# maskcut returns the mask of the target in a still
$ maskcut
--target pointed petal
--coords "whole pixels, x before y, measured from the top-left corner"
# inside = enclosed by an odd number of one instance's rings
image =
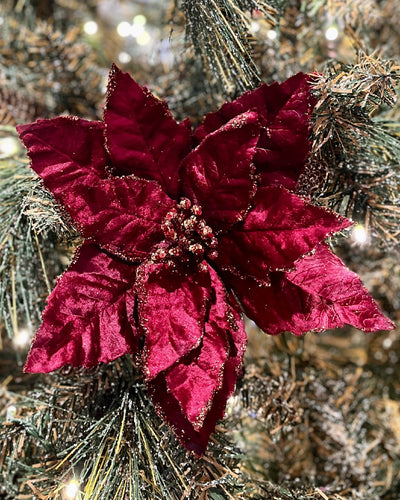
[[[296,269],[287,274],[287,279],[299,288],[314,297],[318,297],[321,302],[330,305],[323,311],[312,311],[314,315],[321,318],[319,322],[323,319],[329,326],[323,328],[330,328],[342,326],[347,323],[367,332],[383,330],[390,330],[394,328],[393,323],[385,317],[357,275],[348,269],[338,257],[333,254],[325,244],[321,244],[317,248],[314,255],[307,256],[296,264]]]
[[[52,120],[40,120],[32,124],[19,128],[20,136],[28,150],[32,161],[31,166],[42,178],[45,186],[53,193],[57,201],[63,205],[84,237],[92,239],[111,252],[132,260],[140,260],[146,257],[154,244],[164,237],[160,225],[164,216],[175,203],[165,195],[156,183],[130,177],[106,177],[105,166],[106,158],[101,144],[102,128],[99,124],[70,118],[59,118]],[[75,147],[72,140],[76,141]]]
[[[223,380],[224,366],[229,355],[230,347],[227,335],[229,328],[227,317],[229,307],[227,303],[225,290],[214,270],[209,267],[212,288],[215,295],[213,302],[210,307],[209,316],[206,321],[202,341],[198,348],[185,358],[180,360],[167,371],[166,376],[167,386],[178,402],[183,414],[192,424],[195,429],[201,428],[207,413],[211,406],[216,391],[221,388]]]
[[[50,372],[65,365],[91,367],[103,362],[109,362],[127,353],[134,353],[137,349],[137,336],[133,319],[134,297],[132,289],[135,277],[136,266],[114,259],[100,250],[94,245],[83,245],[77,253],[78,257],[61,278],[48,299],[48,303],[43,315],[43,322],[36,335],[24,370],[28,372]]]
[[[283,188],[271,187],[259,189],[253,201],[254,207],[247,216],[243,224],[237,226],[228,234],[220,238],[218,249],[219,257],[217,261],[219,268],[236,270],[243,274],[252,276],[260,280],[265,281],[270,271],[288,269],[292,267],[295,260],[312,250],[323,239],[333,233],[351,225],[349,221],[338,215],[323,208],[312,205],[293,193]]]
[[[152,379],[199,346],[203,336],[207,302],[211,291],[209,274],[177,268],[169,268],[164,264],[144,264],[138,271],[137,287],[138,291],[138,307],[139,321],[145,333],[146,337],[143,353],[144,370],[148,380]]]
[[[310,118],[314,107],[317,101],[310,92],[310,75],[300,74],[286,82],[284,89],[290,96],[268,125],[266,132],[261,135],[255,158],[255,163],[257,170],[261,175],[260,186],[280,185],[289,189],[295,190],[297,182],[304,169],[310,149],[309,135],[310,131]]]
[[[207,136],[196,149],[191,152],[185,159],[182,165],[182,192],[194,202],[201,205],[205,219],[215,230],[222,229],[242,219],[249,206],[250,200],[255,188],[254,185],[252,160],[259,134],[259,127],[256,112],[247,112],[235,118],[213,133]]]
[[[365,331],[391,330],[394,325],[382,314],[377,305],[369,294],[356,274],[348,270],[338,258],[322,243],[317,248],[314,254],[305,257],[296,263],[296,269],[288,273],[271,273],[271,286],[263,287],[250,278],[242,279],[230,276],[230,282],[247,315],[257,323],[259,327],[267,333],[275,335],[287,330],[299,336],[309,331],[321,331],[338,327],[348,324]]]
[[[68,178],[68,184],[72,186],[80,182],[81,169],[88,175],[92,174],[101,178],[106,178],[105,168],[108,160],[107,154],[104,148],[104,123],[96,121],[89,121],[73,117],[59,117],[54,119],[38,120],[30,124],[20,125],[16,127],[19,135],[25,146],[29,150],[29,154],[32,160],[32,167],[41,178],[45,177],[48,183],[57,186],[57,178],[61,171]],[[74,171],[71,167],[70,163],[79,166],[79,170],[74,176]],[[68,171],[64,172],[65,167]]]
[[[107,145],[117,174],[131,174],[158,182],[167,194],[175,198],[178,192],[178,170],[180,162],[190,149],[190,123],[186,121],[178,125],[171,114],[166,103],[153,96],[150,91],[138,85],[128,74],[122,72],[114,64],[110,73],[107,102],[104,117],[106,128]]]
[[[229,356],[225,363],[222,381],[222,385],[214,395],[211,406],[201,427],[196,430],[183,413],[180,405],[168,387],[163,372],[148,383],[149,393],[159,414],[173,429],[182,445],[199,456],[205,452],[210,436],[214,432],[217,421],[223,418],[228,398],[232,395],[241,366],[246,344],[246,335],[243,322],[235,308],[230,306],[228,311],[230,328],[228,335],[230,347]],[[229,298],[229,303],[233,304],[233,299]]]
[[[261,134],[254,160],[258,172],[262,173],[262,185],[281,185],[289,189],[294,189],[299,176],[303,170],[306,158],[309,152],[309,121],[316,99],[311,95],[309,81],[312,76],[299,73],[281,84],[263,85],[253,91],[247,92],[233,102],[224,104],[219,111],[207,115],[204,121],[195,132],[195,137],[199,143],[206,135],[216,130],[232,118],[250,109],[255,110],[258,114],[261,125],[265,129]]]

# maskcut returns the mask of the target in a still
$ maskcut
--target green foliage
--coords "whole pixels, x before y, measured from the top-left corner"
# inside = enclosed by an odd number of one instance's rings
[[[394,246],[400,242],[400,142],[396,131],[399,125],[387,118],[387,111],[396,104],[396,88],[400,81],[400,68],[395,62],[372,57],[361,51],[354,65],[349,65],[333,62],[327,66],[324,72],[316,77],[314,87],[318,100],[313,117],[312,138],[313,144],[311,161],[317,164],[326,166],[326,177],[322,186],[319,182],[314,183],[315,196],[319,201],[363,224],[382,246]],[[305,194],[310,188],[310,176],[302,189]]]
[[[0,162],[0,324],[2,321],[9,337],[12,338],[17,334],[19,329],[24,328],[31,331],[38,324],[46,295],[50,292],[52,278],[63,270],[63,265],[60,261],[55,250],[57,235],[62,238],[70,238],[74,233],[57,208],[51,195],[41,187],[40,180],[29,167],[29,163],[12,127],[2,127],[0,132],[4,139],[11,140],[17,151],[8,157],[4,155]]]
[[[11,498],[18,499],[33,493],[33,485],[43,498],[59,499],[72,479],[80,484],[80,500],[106,500],[126,498],[138,500],[171,500],[199,498],[204,491],[210,499],[229,498],[249,498],[245,478],[238,469],[242,456],[221,431],[217,432],[206,456],[198,460],[182,448],[167,425],[155,414],[153,406],[130,358],[126,357],[91,371],[80,370],[69,372],[66,378],[56,374],[43,380],[28,396],[16,397],[16,414],[0,428],[0,455],[3,461],[2,482]],[[7,393],[6,397],[15,399],[15,394]]]
[[[182,7],[186,17],[186,29],[187,35],[191,40],[197,54],[201,57],[210,85],[227,96],[252,88],[260,81],[260,72],[253,58],[253,45],[254,39],[251,34],[251,21],[250,14],[256,9],[274,26],[278,16],[278,12],[275,7],[281,7],[282,2],[278,1],[271,2],[250,0],[203,0],[199,2],[184,0]]]

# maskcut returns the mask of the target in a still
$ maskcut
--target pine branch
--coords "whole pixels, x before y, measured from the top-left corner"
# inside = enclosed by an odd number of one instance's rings
[[[388,246],[396,245],[400,240],[400,214],[398,203],[400,196],[400,142],[396,136],[393,125],[384,120],[383,110],[396,103],[395,87],[400,81],[400,67],[395,63],[378,59],[360,52],[356,64],[352,66],[334,63],[328,66],[326,72],[315,78],[314,89],[319,99],[313,117],[311,165],[302,180],[300,191],[305,194],[313,192],[319,201],[363,224],[376,237],[381,245]]]
[[[60,262],[60,255],[56,252],[57,240],[62,239],[66,240],[75,237],[75,233],[61,215],[51,195],[41,187],[40,180],[29,167],[23,150],[15,133],[11,133],[10,128],[1,127],[0,131],[5,139],[14,141],[17,149],[10,156],[0,159],[0,319],[4,324],[9,337],[13,338],[22,326],[31,331],[39,322],[45,297],[50,291],[52,278],[64,270],[65,262]]]
[[[254,40],[249,31],[251,21],[250,13],[256,9],[266,17],[274,25],[279,12],[275,9],[283,2],[276,1],[272,2],[249,0],[203,0],[196,2],[184,0],[182,8],[186,16],[186,29],[187,37],[191,39],[196,52],[202,60],[208,80],[225,95],[230,95],[254,87],[260,80],[259,71],[253,57],[253,48]]]
[[[33,494],[46,499],[62,497],[64,489],[73,478],[80,484],[82,500],[104,500],[124,498],[170,500],[204,498],[233,498],[236,492],[238,498],[249,498],[244,487],[244,479],[237,469],[241,456],[227,439],[223,431],[216,434],[206,456],[200,460],[191,456],[179,445],[170,429],[155,414],[153,406],[130,358],[124,357],[117,361],[90,371],[80,370],[69,372],[66,378],[56,374],[43,380],[43,384],[26,396],[19,396],[3,390],[4,395],[15,407],[15,413],[7,423],[0,428],[0,468],[4,470],[3,481],[7,493],[17,500]],[[20,477],[26,478],[22,483]]]
[[[102,71],[97,67],[93,51],[80,40],[81,32],[79,28],[70,29],[67,33],[62,33],[51,24],[39,21],[28,27],[28,23],[21,23],[20,15],[11,8],[0,6],[0,14],[8,18],[0,42],[0,86],[17,89],[18,95],[27,96],[29,103],[37,103],[37,108],[33,114],[32,120],[39,114],[44,117],[67,112],[76,115],[95,118],[98,114],[98,104],[101,100],[102,92]],[[24,115],[16,116],[17,110],[12,110],[13,120],[20,123],[25,120]]]

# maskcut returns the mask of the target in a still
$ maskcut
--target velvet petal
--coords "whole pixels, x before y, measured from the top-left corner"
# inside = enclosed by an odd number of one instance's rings
[[[348,324],[365,331],[391,330],[394,325],[381,313],[377,305],[363,285],[357,275],[346,268],[339,258],[328,249],[325,244],[320,244],[314,254],[306,256],[296,263],[296,269],[288,273],[279,272],[271,273],[271,286],[263,287],[250,278],[242,279],[232,276],[229,280],[247,315],[256,322],[259,327],[267,333],[275,335],[287,330],[299,336],[309,331],[319,331],[336,328]]]
[[[316,100],[311,94],[308,82],[310,75],[303,75],[289,83],[297,83],[293,86],[288,86],[292,92],[289,98],[274,117],[260,137],[255,158],[256,171],[260,173],[260,186],[279,185],[295,191],[297,182],[304,169],[310,148],[309,138],[310,128],[310,119]]]
[[[256,112],[248,112],[238,116],[213,133],[207,136],[196,149],[191,152],[185,159],[182,166],[182,188],[183,194],[202,207],[204,217],[214,229],[224,229],[241,219],[249,207],[250,199],[255,189],[253,176],[254,168],[252,162],[259,133],[259,126]]]
[[[32,160],[32,167],[41,178],[45,177],[49,185],[54,185],[57,190],[54,194],[63,189],[62,185],[58,185],[57,177],[62,173],[67,181],[69,187],[79,184],[82,171],[85,171],[87,176],[91,173],[99,177],[106,177],[106,167],[108,160],[108,156],[104,146],[104,123],[96,121],[89,121],[73,117],[58,117],[53,119],[39,120],[33,123],[16,126],[20,137],[27,149]],[[78,171],[74,172],[74,166],[78,166]]]
[[[262,281],[267,280],[267,275],[270,271],[290,269],[299,257],[309,252],[328,235],[349,226],[350,221],[326,209],[309,204],[301,198],[285,189],[271,186],[271,187],[259,189],[254,199],[254,207],[247,216],[243,224],[239,224],[232,229],[229,234],[225,235],[220,238],[218,250],[219,256],[217,263],[222,269],[226,269],[252,276]]]
[[[114,65],[111,70],[108,88],[108,94],[104,117],[106,128],[107,145],[117,174],[134,174],[139,177],[157,181],[168,195],[175,198],[178,192],[178,170],[180,162],[189,151],[191,143],[190,134],[190,123],[186,121],[178,125],[171,114],[166,103],[153,96],[151,92],[137,84],[127,73],[123,73]]]
[[[209,440],[210,434],[214,432],[216,424],[224,415],[228,398],[232,395],[241,366],[246,344],[246,335],[243,322],[235,308],[228,305],[228,320],[230,327],[227,333],[230,347],[229,356],[225,363],[221,386],[214,396],[209,410],[201,427],[196,430],[183,413],[180,405],[168,387],[163,372],[148,383],[149,393],[158,412],[173,429],[182,445],[199,456],[204,453]],[[231,298],[228,303],[234,303]]]
[[[191,422],[195,429],[199,429],[202,425],[216,392],[222,384],[224,366],[229,354],[230,347],[227,336],[229,328],[227,320],[228,307],[225,289],[213,269],[209,268],[212,282],[212,286],[215,297],[211,298],[213,302],[210,306],[209,314],[205,324],[204,334],[200,346],[190,355],[179,361],[166,372],[167,386],[179,403],[183,414]]]
[[[146,376],[148,380],[155,377],[200,345],[203,336],[205,319],[210,292],[211,292],[209,274],[193,271],[188,272],[184,269],[176,268],[170,268],[163,264],[143,264],[138,272],[137,285],[139,302],[138,306],[139,322],[146,336],[143,352],[143,363]]]
[[[272,185],[281,185],[289,189],[294,189],[299,176],[303,170],[306,158],[309,151],[309,120],[316,101],[310,91],[309,81],[311,76],[300,73],[280,84],[262,85],[256,90],[247,92],[236,100],[225,104],[217,112],[208,114],[203,122],[194,133],[198,142],[236,116],[249,110],[256,110],[260,123],[264,129],[261,134],[254,160],[257,170],[261,174],[263,186]]]
[[[109,251],[131,260],[140,260],[146,257],[154,244],[163,238],[161,223],[165,215],[175,204],[161,189],[156,183],[132,177],[106,177],[105,166],[105,157],[101,136],[103,127],[98,124],[69,118],[59,118],[52,120],[42,120],[19,128],[20,136],[28,150],[32,161],[31,166],[42,178],[45,186],[49,189],[69,214],[82,235],[93,240]],[[75,147],[73,139],[77,140]]]
[[[48,303],[43,315],[43,322],[36,334],[25,367],[26,372],[50,372],[65,365],[91,367],[103,362],[109,362],[127,353],[134,353],[137,349],[137,335],[133,320],[134,298],[133,286],[135,278],[136,266],[113,258],[103,252],[94,245],[85,244],[78,250],[76,260],[62,276],[48,299]]]

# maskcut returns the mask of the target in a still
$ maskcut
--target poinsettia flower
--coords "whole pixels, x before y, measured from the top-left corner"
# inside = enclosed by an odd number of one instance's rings
[[[159,413],[173,428],[182,444],[195,453],[202,454],[235,386],[246,344],[241,308],[266,331],[274,334],[287,330],[297,334],[339,326],[349,323],[367,330],[390,329],[392,324],[384,317],[359,280],[324,246],[325,237],[349,226],[350,222],[337,214],[314,205],[292,192],[308,153],[309,117],[313,104],[305,75],[297,75],[281,85],[264,85],[208,116],[192,137],[189,121],[177,124],[165,104],[114,66],[111,70],[104,121],[88,121],[72,117],[60,117],[17,127],[20,135],[30,154],[31,165],[85,240],[51,294],[25,366],[27,372],[49,372],[65,365],[91,367],[129,353],[140,360],[149,392]]]

